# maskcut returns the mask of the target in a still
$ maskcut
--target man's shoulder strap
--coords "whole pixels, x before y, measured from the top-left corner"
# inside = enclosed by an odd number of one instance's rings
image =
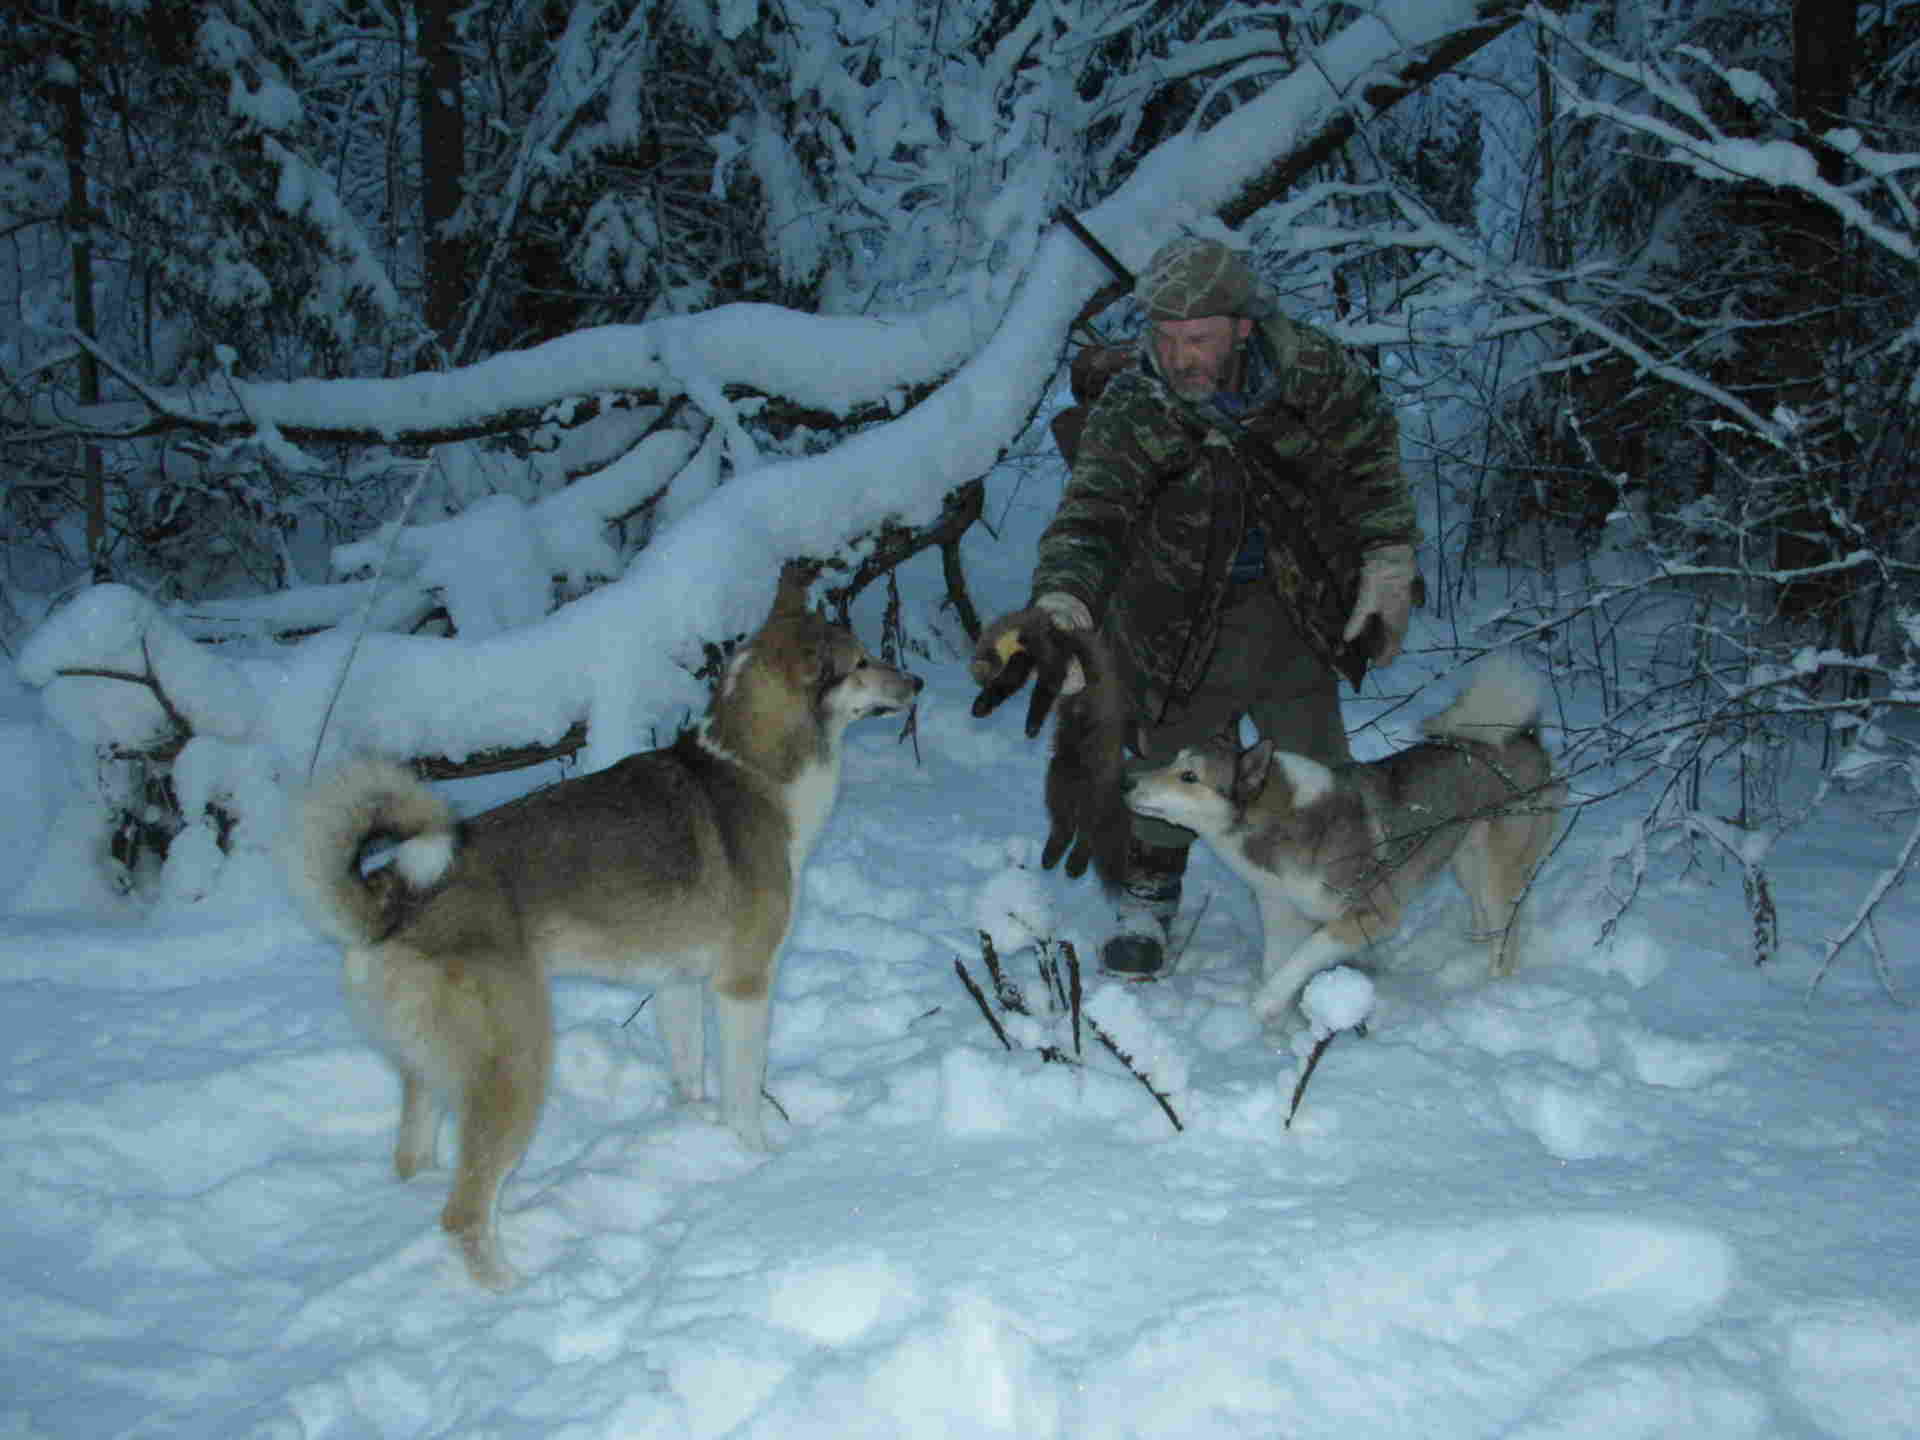
[[[1070,364],[1069,378],[1074,404],[1056,415],[1049,424],[1056,444],[1070,465],[1075,461],[1080,437],[1091,409],[1113,379],[1138,362],[1138,351],[1131,345],[1092,344],[1082,347]]]

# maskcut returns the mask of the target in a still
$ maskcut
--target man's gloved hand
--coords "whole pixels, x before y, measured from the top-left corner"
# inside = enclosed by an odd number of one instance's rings
[[[1023,686],[1030,675],[1038,674],[1027,717],[1026,732],[1030,737],[1037,734],[1058,695],[1074,695],[1086,687],[1085,671],[1072,637],[1092,631],[1092,613],[1082,601],[1065,592],[1048,592],[1036,598],[1033,606],[998,619],[984,631],[970,663],[970,674],[981,690],[971,709],[976,717],[987,715]]]
[[[1370,659],[1375,666],[1388,663],[1399,655],[1409,622],[1416,574],[1413,546],[1391,544],[1373,548],[1364,553],[1355,606],[1343,632],[1343,641],[1351,642],[1362,636],[1376,617],[1380,623],[1372,641]]]
[[[1056,628],[1068,632],[1090,632],[1093,628],[1092,614],[1086,604],[1067,592],[1047,592],[1035,598],[1034,608],[1046,612]],[[1059,691],[1061,695],[1074,695],[1085,688],[1086,677],[1079,658],[1070,658]]]

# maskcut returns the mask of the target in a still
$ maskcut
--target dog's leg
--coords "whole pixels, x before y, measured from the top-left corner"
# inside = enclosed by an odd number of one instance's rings
[[[1295,953],[1317,927],[1317,923],[1286,898],[1256,891],[1263,931],[1262,980],[1271,978],[1284,960]]]
[[[486,1288],[504,1291],[518,1282],[518,1275],[501,1255],[497,1234],[498,1195],[508,1175],[519,1165],[534,1135],[549,1079],[553,1046],[550,1010],[536,999],[530,1002],[538,1017],[538,1031],[525,1031],[502,1052],[482,1059],[472,1068],[461,1099],[459,1168],[440,1222],[458,1247],[473,1281]],[[543,977],[530,986],[545,996],[546,986]]]
[[[722,1118],[748,1148],[759,1152],[768,1149],[762,1121],[762,1093],[766,1069],[771,993],[771,976],[754,982],[741,982],[715,990],[717,1028],[720,1046],[720,1098]]]
[[[1482,941],[1488,949],[1491,973],[1497,976],[1508,973],[1503,967],[1503,955],[1512,917],[1510,907],[1505,901],[1504,875],[1497,858],[1500,840],[1506,838],[1495,831],[1500,821],[1479,820],[1469,826],[1454,853],[1451,867],[1457,882],[1471,904],[1470,934]]]
[[[1252,1008],[1257,1019],[1264,1024],[1274,1024],[1291,1009],[1308,981],[1322,971],[1332,967],[1357,947],[1349,945],[1331,933],[1331,927],[1324,927],[1308,937],[1283,964],[1268,964],[1269,974],[1255,995]]]
[[[400,1071],[403,1091],[401,1116],[394,1155],[394,1166],[398,1179],[408,1181],[422,1169],[433,1166],[438,1114],[436,1099],[424,1076],[410,1068],[402,1067]]]
[[[1488,856],[1490,900],[1499,906],[1501,930],[1492,963],[1495,976],[1507,976],[1516,972],[1527,928],[1524,922],[1527,894],[1538,869],[1551,848],[1568,794],[1565,783],[1553,780],[1543,751],[1536,756],[1540,782],[1517,802],[1512,811],[1490,821]]]
[[[1493,975],[1510,977],[1517,969],[1524,936],[1522,917],[1527,889],[1552,840],[1556,821],[1555,811],[1543,809],[1534,813],[1518,813],[1493,820],[1488,857],[1488,903],[1495,908],[1501,929],[1491,941]],[[1546,792],[1556,808],[1559,800],[1555,790]]]
[[[676,979],[660,983],[654,995],[657,1028],[666,1052],[676,1096],[684,1103],[698,1103],[706,1098],[704,1001],[706,982],[696,978]]]
[[[1265,1024],[1275,1023],[1291,1009],[1309,980],[1398,928],[1400,908],[1384,893],[1376,897],[1375,904],[1350,910],[1314,932],[1283,962],[1276,966],[1268,956],[1268,977],[1256,993],[1252,1005],[1255,1017]]]
[[[512,1288],[518,1276],[499,1254],[496,1213],[498,1194],[507,1174],[516,1166],[531,1137],[538,1107],[527,1094],[508,1057],[497,1057],[482,1064],[461,1097],[460,1152],[454,1183],[441,1217],[442,1227],[453,1239],[475,1284],[494,1290]]]
[[[504,1291],[519,1279],[501,1254],[497,1233],[498,1196],[505,1181],[521,1161],[533,1137],[550,1080],[554,1043],[550,988],[546,974],[536,969],[503,977],[484,990],[465,992],[459,997],[473,1002],[460,1017],[461,1049],[446,1059],[460,1064],[459,1156],[453,1184],[440,1223],[456,1244],[475,1284]]]

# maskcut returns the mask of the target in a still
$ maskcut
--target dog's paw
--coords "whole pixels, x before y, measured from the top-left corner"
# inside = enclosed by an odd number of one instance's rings
[[[404,1138],[396,1145],[393,1160],[395,1176],[403,1183],[411,1180],[418,1174],[433,1167],[436,1162],[432,1137],[428,1136],[424,1143],[417,1138],[410,1140]]]
[[[743,1148],[752,1154],[768,1154],[774,1148],[767,1138],[765,1121],[768,1110],[774,1109],[776,1115],[782,1115],[764,1095],[758,1105],[733,1107],[722,1105],[705,1111],[706,1115],[722,1128],[732,1134]]]
[[[1293,1013],[1300,987],[1281,978],[1279,984],[1271,981],[1263,985],[1255,992],[1251,1004],[1253,1015],[1264,1026],[1272,1027],[1284,1023]]]
[[[450,1200],[441,1217],[441,1223],[474,1284],[484,1289],[499,1293],[514,1289],[522,1278],[502,1255],[493,1232],[494,1220],[490,1214],[473,1214],[461,1207],[457,1201]]]
[[[727,1123],[726,1128],[730,1130],[744,1149],[754,1154],[769,1154],[773,1148],[767,1138],[763,1124],[757,1120],[747,1124]]]
[[[473,1283],[480,1288],[497,1293],[504,1293],[518,1287],[522,1278],[517,1270],[500,1255],[495,1244],[465,1232],[455,1237],[456,1246]]]

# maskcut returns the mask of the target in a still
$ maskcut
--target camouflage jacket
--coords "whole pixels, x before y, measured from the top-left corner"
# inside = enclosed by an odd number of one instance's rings
[[[1268,578],[1320,658],[1337,670],[1364,550],[1384,543],[1419,543],[1419,526],[1399,462],[1398,425],[1370,372],[1327,335],[1275,312],[1260,320],[1248,345],[1261,344],[1264,378],[1237,419],[1181,398],[1161,379],[1145,338],[1137,361],[1108,382],[1087,417],[1063,500],[1039,542],[1032,593],[1063,591],[1082,599],[1129,659],[1142,702],[1157,710],[1193,690],[1210,660],[1230,585],[1228,568],[1252,524],[1264,530]]]

